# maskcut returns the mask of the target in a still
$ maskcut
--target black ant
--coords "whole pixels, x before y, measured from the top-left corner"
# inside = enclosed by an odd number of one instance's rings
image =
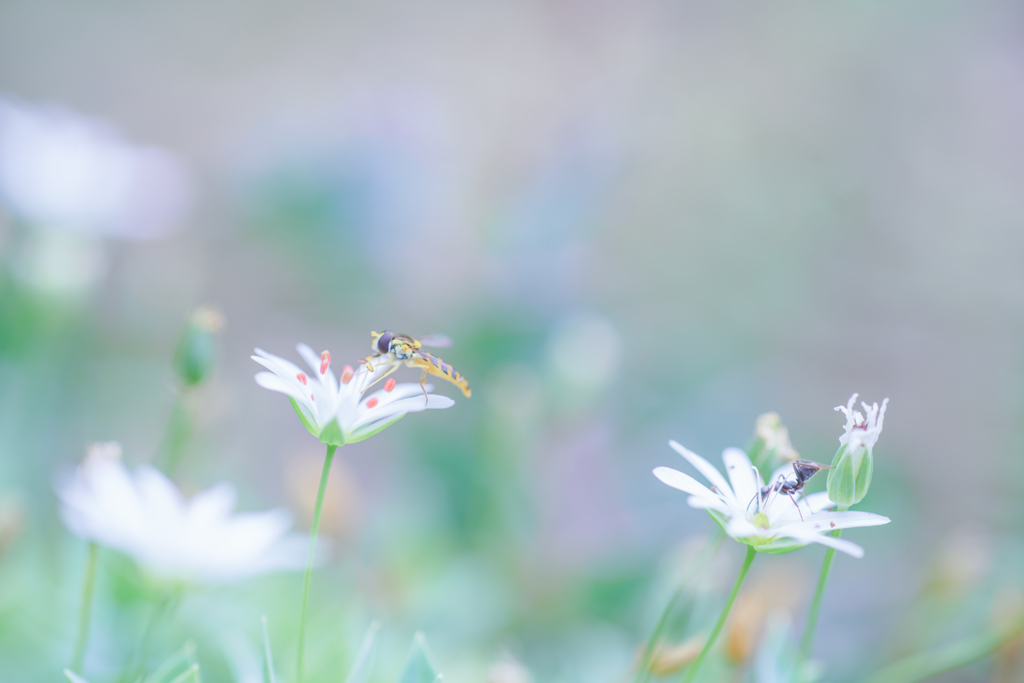
[[[787,495],[796,507],[803,522],[802,511],[793,495],[802,491],[807,482],[822,469],[832,469],[831,467],[815,462],[803,460],[797,460],[792,463],[796,478],[794,482],[788,480],[781,474],[775,482],[761,488],[760,492],[755,494],[756,499],[759,494],[762,507],[766,502],[772,492],[778,492]]]

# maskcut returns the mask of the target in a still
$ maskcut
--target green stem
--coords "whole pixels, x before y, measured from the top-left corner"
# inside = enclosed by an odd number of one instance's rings
[[[826,552],[815,593],[809,611],[802,636],[799,653],[799,661],[803,662],[809,659],[812,652],[815,633],[825,587],[835,555],[835,548],[828,546]],[[836,530],[831,534],[837,539],[841,534],[841,530]],[[846,511],[849,506],[838,506],[837,510]]]
[[[296,683],[302,683],[306,617],[310,584],[315,552],[315,547],[326,488],[332,462],[337,446],[333,445],[328,445],[320,481],[312,522],[307,563],[304,579],[300,615],[300,621],[298,639],[297,670]]]
[[[173,477],[180,464],[191,434],[191,420],[186,404],[185,393],[190,389],[182,388],[176,397],[171,408],[165,433],[159,449],[159,459],[162,469],[169,477]]]
[[[886,667],[867,679],[864,683],[915,683],[964,666],[989,655],[1010,641],[1024,633],[1024,619],[1018,618],[1015,622],[1002,628],[992,629],[950,645],[915,654]]]
[[[88,546],[80,609],[79,622],[74,651],[70,669],[76,673],[82,673],[82,666],[86,650],[95,583],[98,548],[96,543],[90,542]]]
[[[715,642],[725,623],[732,605],[735,600],[756,553],[755,547],[747,545],[747,553],[733,588],[714,627],[697,659],[688,668],[682,683],[690,683],[695,677],[703,661]]]

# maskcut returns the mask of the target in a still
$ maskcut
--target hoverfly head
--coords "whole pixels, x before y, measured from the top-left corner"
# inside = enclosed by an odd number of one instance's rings
[[[386,330],[375,337],[374,340],[374,350],[381,354],[387,354],[391,349],[391,345],[393,338],[393,332]]]

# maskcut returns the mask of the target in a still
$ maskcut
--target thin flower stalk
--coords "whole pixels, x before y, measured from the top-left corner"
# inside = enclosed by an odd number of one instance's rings
[[[691,683],[696,676],[707,654],[714,644],[724,625],[733,604],[747,574],[757,551],[754,546],[748,545],[746,555],[738,576],[717,621],[712,630],[701,652],[691,666],[687,669],[684,679],[684,683]]]
[[[308,600],[312,572],[315,556],[315,548],[327,483],[333,459],[337,446],[328,445],[318,490],[311,527],[308,559],[303,582],[303,589],[301,601],[296,676],[297,683],[302,683],[304,671],[304,650]]]

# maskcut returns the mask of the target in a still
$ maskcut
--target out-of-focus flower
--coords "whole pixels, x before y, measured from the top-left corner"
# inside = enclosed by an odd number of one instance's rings
[[[165,579],[193,583],[225,582],[267,572],[300,569],[305,565],[307,540],[290,534],[291,518],[284,510],[232,514],[236,501],[236,492],[231,484],[223,483],[198,493],[188,501],[169,479],[153,467],[144,464],[131,473],[119,459],[120,445],[113,443],[94,446],[73,477],[58,487],[62,518],[70,530],[80,537],[126,553],[155,575]]]
[[[706,511],[732,538],[752,546],[758,551],[773,553],[788,552],[813,542],[829,546],[858,558],[863,556],[863,549],[852,542],[831,536],[828,532],[838,529],[885,524],[890,519],[873,513],[828,511],[834,504],[824,492],[803,496],[798,492],[789,497],[773,490],[766,497],[761,494],[764,482],[743,451],[736,448],[725,449],[723,457],[729,480],[707,461],[674,441],[669,445],[678,452],[713,485],[710,489],[686,474],[667,467],[656,468],[653,473],[664,483],[690,494],[689,505]],[[793,473],[792,465],[785,465],[773,474],[770,482]]]
[[[766,625],[773,618],[788,617],[800,593],[801,573],[796,567],[780,568],[773,564],[773,570],[762,576],[752,585],[740,593],[730,614],[726,629],[724,648],[727,657],[736,665],[749,661],[759,649]]]
[[[493,665],[488,674],[487,683],[532,683],[533,678],[525,666],[509,654],[506,653]]]
[[[693,662],[698,657],[704,646],[707,639],[703,636],[696,636],[675,645],[658,644],[651,655],[649,666],[650,673],[657,677],[666,677],[681,670]]]
[[[216,336],[224,328],[224,319],[222,314],[214,308],[204,306],[196,310],[189,316],[174,353],[173,364],[176,373],[186,386],[195,386],[202,382],[213,369],[216,352]]]
[[[846,406],[837,406],[834,410],[843,412],[847,417],[843,436],[839,438],[841,446],[834,457],[827,481],[827,489],[829,496],[836,504],[848,507],[861,501],[869,490],[873,469],[873,447],[877,441],[882,430],[888,398],[884,399],[880,407],[876,402],[870,406],[862,402],[865,414],[856,411],[854,407],[858,394],[854,393]]]
[[[165,150],[133,146],[109,126],[59,107],[31,105],[0,97],[0,199],[15,216],[35,227],[75,231],[100,237],[146,239],[160,236],[174,227],[183,216],[190,199],[190,188],[185,171],[176,157]]]
[[[358,370],[345,365],[339,380],[330,369],[331,357],[327,350],[318,355],[306,344],[298,344],[297,350],[313,371],[308,375],[291,362],[257,348],[252,359],[271,371],[258,373],[255,378],[260,386],[289,396],[296,413],[308,431],[324,443],[338,446],[363,440],[383,430],[408,413],[431,409],[442,409],[455,405],[451,398],[438,395],[424,396],[424,389],[417,383],[396,384],[391,378],[379,390],[364,397],[364,391],[389,372],[384,364],[371,372],[361,365]],[[426,391],[432,391],[433,387],[426,384]]]
[[[799,454],[791,445],[788,429],[784,426],[778,413],[770,412],[759,416],[755,423],[755,445],[753,449],[752,458],[757,465],[766,465],[772,461],[791,462],[799,459]]]

